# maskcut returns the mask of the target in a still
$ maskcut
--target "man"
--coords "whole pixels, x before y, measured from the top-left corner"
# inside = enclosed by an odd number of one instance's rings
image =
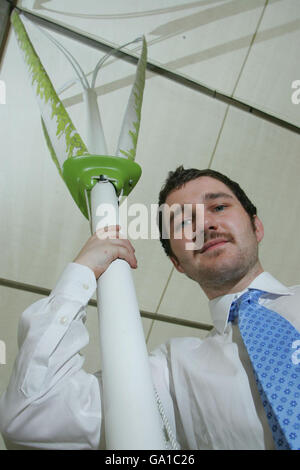
[[[248,292],[264,291],[259,303],[284,317],[299,331],[300,327],[299,305],[300,286],[288,288],[264,271],[258,257],[258,246],[264,235],[263,225],[256,213],[256,209],[239,186],[225,176],[211,170],[185,170],[180,166],[175,172],[171,172],[160,194],[159,204],[204,205],[204,245],[194,250],[187,250],[184,229],[181,237],[175,237],[176,216],[171,214],[170,239],[163,239],[163,225],[166,221],[163,212],[160,227],[162,244],[176,269],[198,283],[207,295],[214,325],[212,332],[203,340],[196,338],[179,338],[171,339],[151,354],[150,359],[153,380],[171,427],[182,449],[274,449],[275,445],[263,403],[259,394],[249,356],[240,332],[238,318],[230,318],[231,308]],[[133,246],[127,240],[104,238],[105,229],[98,235],[90,238],[73,263],[69,265],[49,298],[39,301],[24,312],[21,322],[19,335],[20,351],[7,392],[1,397],[0,410],[1,429],[6,440],[18,445],[38,448],[69,449],[104,448],[105,442],[101,405],[101,376],[86,374],[82,368],[82,357],[78,354],[88,341],[83,321],[85,306],[95,289],[95,279],[101,275],[113,259],[120,257],[127,260],[132,268],[137,267]],[[190,222],[195,226],[193,220],[181,220],[181,227]],[[114,232],[114,227],[105,230],[107,235]]]

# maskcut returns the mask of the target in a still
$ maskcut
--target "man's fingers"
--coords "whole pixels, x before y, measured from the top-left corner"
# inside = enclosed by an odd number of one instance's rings
[[[125,260],[133,267],[137,267],[137,261],[134,253],[135,250],[131,243],[128,239],[119,237],[119,225],[117,231],[115,226],[111,226],[97,231],[97,239],[101,242],[101,246],[99,243],[99,248],[103,249],[105,247],[106,251],[111,253],[112,258],[115,259],[120,258]]]
[[[129,240],[125,239],[119,239],[115,241],[112,241],[113,245],[114,243],[118,252],[118,257],[124,259],[126,259],[132,267],[137,267],[137,261],[134,253],[135,251],[134,247],[132,245]]]
[[[135,256],[131,248],[125,245],[118,245],[114,254],[114,259],[122,259],[128,262],[131,267],[135,269],[136,267],[137,269],[137,261]]]
[[[117,226],[107,226],[103,228],[98,230],[95,234],[96,237],[100,240],[108,240],[106,239],[115,240],[123,240],[121,241],[128,245],[128,248],[131,248],[135,253],[135,249],[132,245],[127,238],[123,237],[121,233],[120,232],[121,228],[118,224]]]
[[[96,279],[107,269],[111,262],[119,258],[127,261],[132,268],[137,268],[137,261],[134,252],[136,251],[129,240],[120,236],[120,225],[110,225],[102,228],[96,231],[95,235],[92,235],[76,258],[74,262],[84,265],[92,269],[95,275]]]
[[[104,228],[98,229],[95,233],[95,235],[98,239],[103,240],[107,239],[108,238],[113,239],[120,238],[120,228],[122,228],[118,225],[112,225],[110,226],[105,226]]]

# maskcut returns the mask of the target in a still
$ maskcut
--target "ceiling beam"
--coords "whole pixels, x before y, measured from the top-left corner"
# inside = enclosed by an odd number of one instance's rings
[[[209,331],[214,327],[209,324],[187,320],[185,319],[159,314],[148,312],[141,310],[140,313],[143,318],[170,323],[186,327]],[[32,293],[45,296],[50,296],[51,290],[49,289],[29,284],[11,280],[10,279],[0,278],[0,286],[2,286]],[[97,303],[96,300],[91,299],[88,304],[93,307],[97,307]]]
[[[16,5],[17,4],[17,0],[0,0],[0,65],[1,63],[4,52],[7,40],[10,27],[10,15],[13,9]]]

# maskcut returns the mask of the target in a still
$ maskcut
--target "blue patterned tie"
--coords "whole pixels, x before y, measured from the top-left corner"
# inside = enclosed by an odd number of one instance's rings
[[[263,306],[258,303],[259,297],[265,292],[254,289],[250,289],[232,304],[228,321],[233,321],[238,315],[238,325],[252,364],[257,385],[277,449],[287,449],[300,450],[300,362],[295,351],[300,344],[300,333],[284,318],[275,312]]]

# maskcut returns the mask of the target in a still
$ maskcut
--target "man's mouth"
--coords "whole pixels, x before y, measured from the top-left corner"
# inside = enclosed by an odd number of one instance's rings
[[[229,242],[229,240],[228,239],[218,238],[217,239],[211,240],[208,242],[204,244],[200,251],[201,254],[205,252],[215,250],[213,249],[219,248],[225,244]]]

